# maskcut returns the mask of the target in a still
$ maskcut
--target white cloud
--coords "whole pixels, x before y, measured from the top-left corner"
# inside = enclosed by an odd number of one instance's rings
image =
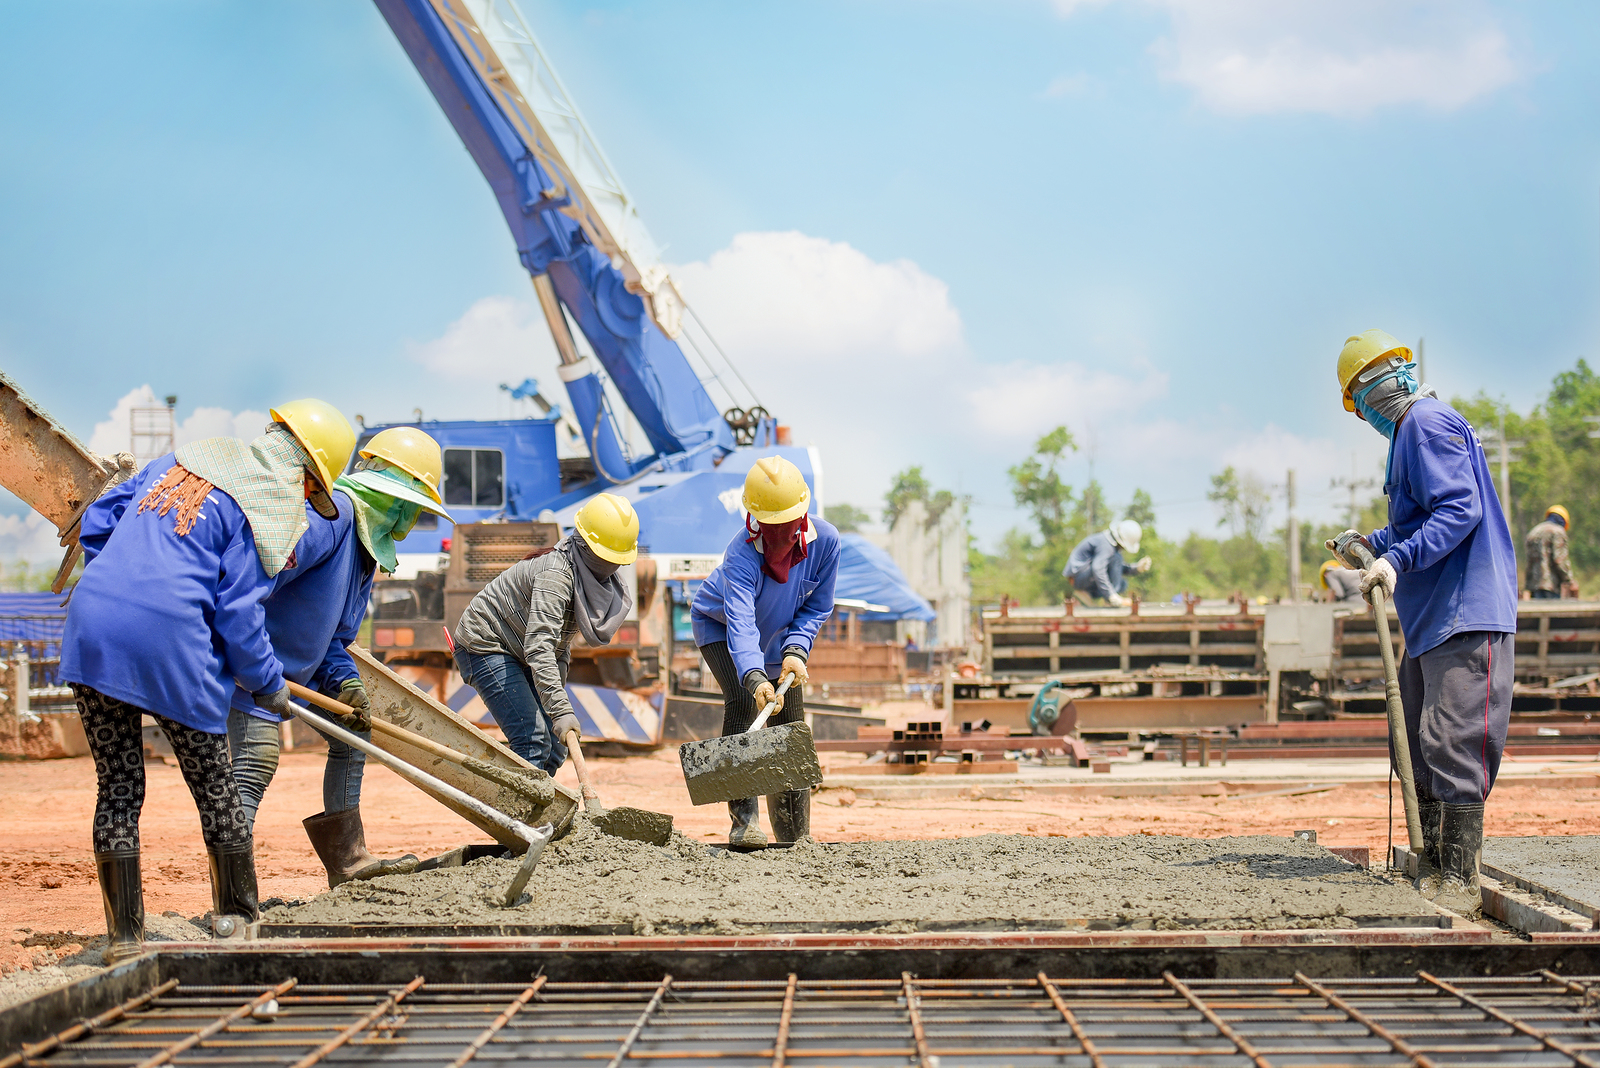
[[[18,561],[25,562],[32,567],[59,565],[63,553],[55,526],[38,513],[31,510],[19,515],[0,515],[0,558],[9,574],[11,564]]]
[[[1339,3],[1285,2],[1281,0],[1138,0],[1142,4],[1165,10],[1171,19],[1171,34],[1152,45],[1164,79],[1191,87],[1212,110],[1236,114],[1306,112],[1355,117],[1389,106],[1414,105],[1441,111],[1451,111],[1516,81],[1521,74],[1505,32],[1481,0],[1345,0]],[[1054,7],[1064,17],[1111,0],[1056,0]]]
[[[174,448],[205,437],[228,436],[248,440],[258,437],[268,422],[267,412],[247,410],[236,413],[224,408],[202,407],[196,409],[185,419],[174,424]],[[97,454],[106,455],[132,450],[132,411],[136,408],[161,408],[163,403],[146,384],[131,390],[119,399],[105,419],[96,423],[88,441],[88,447]]]
[[[438,338],[413,347],[412,356],[429,370],[451,378],[491,384],[518,383],[534,368],[552,366],[559,362],[547,324],[534,301],[493,295],[477,301]]]

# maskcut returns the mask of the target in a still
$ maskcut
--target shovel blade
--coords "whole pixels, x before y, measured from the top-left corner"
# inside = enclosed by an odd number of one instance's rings
[[[680,759],[692,804],[696,806],[819,786],[823,778],[809,725],[797,722],[740,734],[681,744]]]
[[[673,828],[673,819],[671,815],[630,807],[621,807],[590,815],[591,822],[603,833],[612,836],[664,847],[670,839]]]

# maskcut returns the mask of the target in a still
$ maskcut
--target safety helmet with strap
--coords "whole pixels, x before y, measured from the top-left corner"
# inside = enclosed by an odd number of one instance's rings
[[[1562,520],[1565,527],[1569,530],[1571,529],[1571,520],[1569,512],[1564,506],[1558,504],[1550,506],[1546,511],[1545,515],[1546,519],[1553,515],[1559,516]]]
[[[1409,363],[1412,359],[1412,351],[1383,330],[1372,329],[1348,338],[1338,358],[1337,373],[1345,411],[1355,412],[1356,408],[1352,394],[1364,383],[1361,379],[1368,370],[1388,358],[1397,358]]]
[[[431,436],[414,427],[402,426],[384,430],[373,436],[358,453],[363,458],[377,458],[385,461],[421,481],[425,492],[436,506],[443,504],[439,488],[442,478],[443,467],[441,446]]]
[[[1323,561],[1319,571],[1319,580],[1320,584],[1323,589],[1330,589],[1330,584],[1328,580],[1328,574],[1330,571],[1344,566],[1340,561],[1334,560]]]
[[[589,499],[576,514],[574,525],[577,533],[597,556],[611,563],[626,564],[636,561],[640,526],[638,516],[626,498],[610,493],[600,493]]]
[[[1138,552],[1142,536],[1142,528],[1137,521],[1129,519],[1114,524],[1108,529],[1114,544],[1130,554]]]
[[[808,511],[811,498],[805,479],[797,466],[781,456],[772,456],[758,459],[747,473],[742,500],[743,507],[759,523],[785,523],[796,519]]]
[[[269,416],[273,421],[285,424],[311,457],[315,469],[314,474],[324,490],[328,490],[343,469],[356,442],[357,435],[346,418],[328,402],[310,398],[287,402],[270,409]]]

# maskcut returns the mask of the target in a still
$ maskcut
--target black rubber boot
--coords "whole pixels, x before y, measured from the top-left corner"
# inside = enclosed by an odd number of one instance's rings
[[[784,843],[793,842],[810,834],[810,807],[811,793],[808,788],[767,795],[767,808],[774,841]]]
[[[213,932],[221,936],[231,936],[233,931],[219,929],[219,919],[225,917],[241,918],[254,923],[259,917],[257,883],[252,845],[208,851],[213,895]]]
[[[309,839],[325,868],[330,889],[349,881],[371,879],[390,874],[408,874],[416,869],[418,858],[411,854],[392,860],[383,860],[368,852],[364,838],[364,828],[358,807],[332,813],[323,812],[302,821]]]
[[[1433,901],[1438,905],[1471,919],[1481,915],[1482,906],[1479,874],[1482,850],[1484,804],[1478,803],[1465,805],[1443,804],[1442,809],[1440,840],[1441,867],[1443,874],[1440,891]]]
[[[1424,844],[1423,853],[1418,859],[1418,875],[1414,885],[1423,897],[1431,901],[1437,897],[1443,880],[1442,862],[1440,852],[1440,836],[1442,813],[1441,802],[1431,799],[1419,799],[1418,806]]]
[[[136,849],[129,851],[116,851],[95,854],[98,878],[101,887],[109,941],[102,957],[108,966],[139,955],[143,952],[144,924],[140,852]]]
[[[729,801],[728,805],[732,824],[728,838],[728,848],[739,850],[751,850],[765,848],[768,840],[759,825],[759,800],[754,798]]]

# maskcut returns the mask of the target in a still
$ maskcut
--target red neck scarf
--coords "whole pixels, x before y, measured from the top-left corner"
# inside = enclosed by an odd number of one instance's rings
[[[763,559],[762,570],[780,584],[786,583],[790,569],[807,557],[807,545],[805,535],[809,528],[807,515],[803,514],[798,518],[786,523],[772,524],[756,522],[752,527],[752,522],[747,516],[746,527],[749,536],[746,543],[754,543],[759,536],[762,543]]]

